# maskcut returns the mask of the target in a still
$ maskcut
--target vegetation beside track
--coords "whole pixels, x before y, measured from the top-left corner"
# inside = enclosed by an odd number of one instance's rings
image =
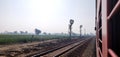
[[[37,41],[42,41],[51,39],[55,39],[68,38],[68,36],[56,35],[33,35],[35,36],[29,35],[0,35],[0,44],[9,44],[22,43],[27,43]]]

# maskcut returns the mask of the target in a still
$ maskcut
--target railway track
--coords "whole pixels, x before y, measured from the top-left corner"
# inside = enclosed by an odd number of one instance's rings
[[[67,44],[63,46],[60,46],[60,47],[49,50],[48,50],[44,52],[39,52],[25,56],[28,57],[59,57],[64,55],[71,50],[74,49],[79,46],[83,46],[85,44],[89,41],[91,40],[91,38],[87,38],[89,39],[85,39],[77,42]]]

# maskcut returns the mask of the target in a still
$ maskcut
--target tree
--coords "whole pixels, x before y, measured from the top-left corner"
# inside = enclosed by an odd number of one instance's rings
[[[25,31],[25,34],[29,33],[27,32],[29,31]]]
[[[19,32],[15,31],[12,33],[16,34]]]
[[[80,39],[82,34],[82,29],[83,25],[80,25]]]
[[[42,33],[45,35],[47,35],[47,33],[45,32]]]
[[[24,32],[22,31],[20,31],[20,34],[24,34]]]
[[[35,29],[35,34],[38,35],[41,33],[41,30],[37,29]]]
[[[72,26],[74,22],[74,20],[70,19],[69,30],[70,37],[71,39],[72,27]]]

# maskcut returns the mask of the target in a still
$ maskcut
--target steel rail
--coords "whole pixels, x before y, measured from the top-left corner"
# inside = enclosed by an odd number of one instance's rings
[[[24,56],[26,57],[36,57],[44,55],[57,50],[70,45],[76,42],[72,42],[63,46],[58,47],[53,49],[47,50],[49,51],[40,52],[38,51],[39,52],[32,54]]]
[[[73,44],[75,44],[75,42],[73,43],[71,43],[64,46],[53,49],[40,53],[34,54],[33,54],[25,57],[41,57],[45,55],[53,52],[61,49],[65,47],[69,46]],[[63,54],[74,48],[78,46],[84,42],[86,42],[84,41],[88,42],[86,41],[90,39],[87,39],[83,40],[78,44],[70,48],[69,48],[63,52],[52,57],[58,57]],[[77,41],[76,43],[78,43]]]

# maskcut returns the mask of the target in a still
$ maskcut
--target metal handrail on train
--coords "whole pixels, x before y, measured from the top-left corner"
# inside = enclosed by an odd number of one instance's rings
[[[116,53],[111,49],[108,49],[108,53],[109,53],[111,57],[118,57]]]
[[[113,9],[109,15],[107,19],[109,19],[116,13],[120,10],[120,0],[118,0],[118,1]]]

